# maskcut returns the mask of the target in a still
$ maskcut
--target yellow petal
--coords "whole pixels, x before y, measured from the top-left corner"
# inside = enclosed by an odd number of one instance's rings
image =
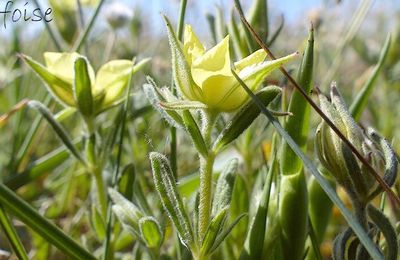
[[[184,36],[184,43],[183,50],[189,66],[191,65],[193,61],[205,53],[205,49],[204,47],[198,39],[195,33],[194,33],[191,25],[185,25]]]
[[[222,76],[233,77],[231,70],[231,65],[229,49],[229,36],[226,36],[222,41],[193,62],[191,69],[192,76],[195,83],[202,88],[205,81],[212,77],[218,76]],[[215,87],[222,87],[215,83]],[[210,82],[207,83],[209,86]]]
[[[262,82],[266,76],[274,70],[279,68],[282,65],[289,61],[298,56],[298,53],[294,53],[275,60],[270,61],[266,61],[261,63],[248,66],[241,70],[238,75],[249,87],[250,89],[255,90]]]
[[[81,56],[77,53],[67,53],[49,52],[45,52],[44,55],[45,63],[48,70],[53,74],[59,78],[71,84],[72,85],[74,81],[74,66],[75,60]],[[88,63],[88,70],[90,77],[91,81],[94,82],[94,72],[92,67]]]
[[[133,62],[130,60],[114,60],[105,64],[101,67],[97,73],[96,78],[95,85],[93,91],[94,96],[98,95],[103,92],[105,94],[102,107],[106,107],[117,101],[121,98],[127,86],[130,76],[133,71]]]
[[[243,102],[247,96],[243,89],[239,88],[234,89],[231,87],[235,86],[236,81],[233,76],[215,75],[208,78],[204,81],[202,86],[203,90],[203,102],[211,108],[221,111],[230,111],[235,109],[239,107]]]
[[[264,61],[267,56],[267,53],[262,49],[259,50],[253,53],[248,56],[237,62],[235,62],[235,67],[237,71],[240,71],[244,69],[245,67],[260,63]]]

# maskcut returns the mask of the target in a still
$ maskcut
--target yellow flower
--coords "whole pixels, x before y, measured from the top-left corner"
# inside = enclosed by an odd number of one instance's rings
[[[167,24],[169,39],[172,55],[172,63],[174,79],[182,95],[189,100],[202,102],[210,109],[218,111],[227,112],[234,111],[243,105],[248,98],[247,94],[234,77],[231,71],[231,66],[232,62],[230,57],[229,36],[225,37],[222,41],[212,48],[208,50],[203,46],[193,31],[190,25],[185,26],[183,46],[177,39],[167,19],[165,18]],[[239,76],[249,87],[253,91],[259,87],[264,79],[270,72],[296,56],[296,53],[273,61],[264,61],[267,55],[264,50],[258,50],[247,57],[233,64],[235,71]]]
[[[109,107],[121,101],[122,97],[127,86],[130,76],[141,68],[148,60],[144,60],[134,66],[133,60],[113,60],[103,65],[95,74],[91,65],[87,61],[87,71],[89,76],[95,111],[98,113]],[[46,67],[30,58],[32,57],[23,56],[28,65],[39,75],[46,84],[50,93],[65,106],[76,107],[77,100],[74,95],[75,67],[75,61],[82,56],[77,53],[68,53],[46,52],[44,56]]]

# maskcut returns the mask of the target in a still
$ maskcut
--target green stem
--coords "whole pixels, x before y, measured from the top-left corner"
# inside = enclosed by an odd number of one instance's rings
[[[86,149],[86,160],[87,160],[89,164],[88,169],[89,172],[94,176],[96,185],[99,203],[100,203],[101,213],[104,219],[106,218],[107,214],[107,196],[105,190],[104,181],[102,175],[102,170],[103,168],[101,164],[97,160],[97,154],[95,150],[96,145],[96,141],[95,132],[90,135]]]
[[[200,189],[199,212],[199,221],[198,226],[199,242],[200,245],[206,233],[210,220],[211,209],[212,187],[212,174],[215,157],[215,153],[213,151],[209,151],[208,156],[204,157],[200,156]],[[217,117],[217,114],[210,111],[204,111],[203,115],[203,119],[202,134],[207,146],[210,147],[211,145],[211,136],[213,127]]]
[[[101,211],[103,217],[104,219],[107,215],[107,196],[105,190],[104,181],[103,181],[101,168],[95,166],[93,172],[95,179],[98,197],[100,205]]]

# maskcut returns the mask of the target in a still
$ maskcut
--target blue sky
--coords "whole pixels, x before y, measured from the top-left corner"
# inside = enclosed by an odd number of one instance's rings
[[[278,21],[278,18],[282,13],[285,17],[286,25],[290,25],[296,23],[302,23],[306,28],[308,24],[307,14],[309,10],[328,7],[336,14],[338,19],[344,20],[349,19],[360,1],[350,0],[342,0],[342,4],[336,6],[336,0],[268,0],[269,6],[271,10],[271,22]],[[160,13],[166,13],[173,21],[177,19],[179,10],[179,0],[106,0],[106,3],[117,2],[123,2],[135,9],[140,9],[143,15],[146,19],[145,22],[150,26],[149,31],[154,33],[160,32],[165,33],[163,30],[162,21]],[[188,0],[188,7],[187,11],[186,22],[194,25],[196,31],[201,34],[208,32],[205,15],[207,13],[211,13],[215,14],[216,5],[223,8],[227,17],[233,6],[233,0]],[[375,0],[373,7],[371,9],[370,13],[383,12],[388,16],[393,16],[396,12],[400,14],[400,0]],[[37,24],[33,26],[28,24],[27,31],[31,33],[42,27]],[[0,29],[0,37],[9,34],[9,30]],[[251,4],[252,0],[240,0],[245,7]],[[46,0],[41,0],[41,5],[46,8],[48,5]],[[7,0],[0,0],[2,6]],[[21,2],[27,1],[31,4],[32,0],[26,0]],[[103,8],[107,9],[107,5]]]
[[[290,24],[301,22],[306,26],[308,25],[307,13],[312,9],[328,8],[338,16],[338,19],[350,19],[357,6],[360,1],[350,0],[342,0],[342,4],[337,5],[335,0],[268,0],[269,6],[272,14],[271,21],[275,21],[282,13],[285,17],[285,21]],[[162,23],[160,13],[166,13],[172,20],[177,19],[179,10],[179,0],[122,0],[132,6],[141,9],[145,16],[153,27],[157,29]],[[215,6],[221,6],[225,11],[226,15],[228,15],[233,6],[233,0],[188,0],[188,5],[186,21],[201,29],[206,28],[206,21],[204,13],[215,13]],[[393,15],[400,12],[400,0],[375,0],[370,11],[371,14],[381,12],[385,12],[386,15]],[[253,2],[250,0],[241,0],[243,6],[248,6]]]

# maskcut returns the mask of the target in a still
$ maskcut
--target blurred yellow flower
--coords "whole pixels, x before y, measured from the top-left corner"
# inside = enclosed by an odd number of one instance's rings
[[[229,36],[226,36],[222,41],[212,48],[206,51],[205,47],[201,43],[189,24],[185,26],[183,47],[178,41],[167,20],[167,24],[172,55],[173,71],[175,81],[183,96],[188,99],[194,101],[199,101],[207,105],[209,109],[224,112],[234,111],[243,105],[248,98],[248,96],[231,72],[231,65],[232,63],[229,50]],[[270,72],[296,56],[296,54],[292,54],[277,60],[269,61],[264,61],[267,55],[264,50],[258,50],[247,57],[233,64],[235,71],[239,76],[249,87],[253,91],[259,87],[264,79]]]
[[[91,84],[92,95],[95,105],[95,109],[98,113],[120,101],[128,84],[130,76],[141,68],[148,60],[146,59],[134,66],[133,60],[113,60],[105,64],[95,73],[89,62],[87,69]],[[46,67],[25,55],[24,58],[30,67],[43,79],[51,93],[63,104],[67,106],[75,107],[76,105],[73,88],[75,76],[75,61],[82,56],[77,53],[68,53],[46,52],[44,56]]]

